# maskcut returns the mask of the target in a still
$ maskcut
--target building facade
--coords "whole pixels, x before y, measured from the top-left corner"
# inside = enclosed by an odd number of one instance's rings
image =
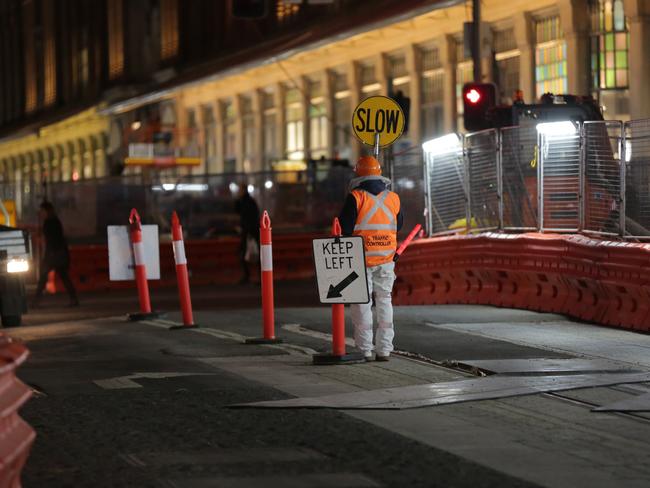
[[[296,37],[297,29],[315,25],[307,2],[274,1],[262,24],[269,32],[292,33],[291,40],[269,35],[268,54],[253,59],[243,56],[258,35],[251,20],[239,22],[240,32],[223,20],[224,30],[210,28],[209,19],[228,19],[227,1],[221,11],[211,2],[179,2],[175,0],[150,0],[148,9],[131,11],[123,1],[104,0],[107,15],[100,22],[92,11],[76,23],[89,23],[88,34],[76,34],[65,75],[52,76],[51,58],[61,59],[60,46],[54,50],[47,42],[58,30],[47,27],[44,15],[52,0],[39,0],[32,18],[24,14],[21,21],[39,25],[40,40],[17,42],[29,55],[22,60],[24,73],[38,73],[32,77],[3,75],[6,86],[23,86],[23,97],[3,103],[2,127],[9,140],[0,141],[0,174],[5,180],[62,181],[149,171],[123,164],[136,144],[163,144],[179,155],[200,156],[200,165],[152,171],[170,175],[205,174],[305,168],[309,159],[355,159],[365,150],[351,134],[351,112],[361,99],[375,94],[409,96],[411,103],[409,130],[395,150],[402,150],[445,132],[462,131],[462,84],[472,80],[473,66],[463,41],[463,25],[469,17],[465,3],[442,8],[434,2],[381,2],[385,8],[401,4],[392,16],[373,18],[351,10],[353,2],[335,1],[322,12],[334,26],[347,11],[354,21],[317,39]],[[545,92],[593,95],[602,105],[606,119],[650,118],[650,54],[643,51],[650,43],[650,0],[541,0],[537,2],[484,0],[480,33],[482,80],[496,82],[502,103],[511,103],[514,90],[521,89],[527,102],[532,102]],[[68,107],[73,99],[88,100],[90,106],[73,116],[53,124],[44,124],[28,135],[10,131],[19,114],[39,113],[52,106]],[[243,54],[216,58],[217,62],[188,77],[182,66],[195,64],[216,52]],[[2,34],[16,44],[15,27]],[[5,48],[4,64],[12,65],[11,52]],[[31,59],[38,59],[45,68],[34,70]],[[147,29],[137,29],[143,17],[149,20]],[[103,36],[105,43],[93,42],[95,35]]]

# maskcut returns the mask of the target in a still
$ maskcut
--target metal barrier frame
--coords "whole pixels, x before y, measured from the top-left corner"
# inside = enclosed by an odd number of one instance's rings
[[[650,235],[634,235],[628,232],[627,207],[626,203],[628,159],[634,138],[631,134],[631,124],[647,123],[648,135],[642,138],[650,145],[650,119],[624,122],[618,120],[598,121],[589,121],[576,124],[576,136],[579,142],[577,176],[577,227],[561,228],[547,227],[545,220],[545,189],[544,172],[546,155],[543,150],[544,136],[538,132],[536,150],[537,165],[536,169],[537,181],[537,227],[515,227],[504,225],[504,160],[503,133],[501,129],[496,130],[494,146],[497,177],[498,225],[494,226],[472,228],[472,222],[471,155],[467,139],[488,131],[483,131],[465,135],[457,134],[461,141],[464,172],[462,184],[465,201],[466,228],[434,232],[432,216],[434,212],[431,178],[431,158],[424,152],[423,176],[425,180],[424,192],[427,232],[428,236],[453,234],[488,230],[509,231],[529,231],[565,233],[580,233],[598,236],[640,240],[650,240]],[[612,128],[617,128],[616,144],[612,148],[612,161],[618,162],[619,189],[613,193],[612,210],[618,209],[617,232],[605,230],[605,226],[601,229],[588,228],[587,216],[594,216],[589,206],[594,191],[588,189],[588,171],[591,167],[589,147],[589,127],[601,125],[608,137],[608,144],[612,144],[613,137],[609,135]]]

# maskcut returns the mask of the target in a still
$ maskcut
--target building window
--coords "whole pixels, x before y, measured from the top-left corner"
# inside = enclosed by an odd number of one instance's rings
[[[223,111],[224,129],[224,173],[232,173],[237,171],[236,142],[237,127],[236,126],[237,123],[235,109],[232,101],[225,101],[222,107]]]
[[[519,88],[520,53],[516,45],[516,41],[513,28],[494,32],[494,46],[496,66],[495,77],[495,81],[499,90],[499,97],[502,104],[512,104],[514,94]]]
[[[341,159],[351,159],[351,121],[350,92],[348,85],[347,76],[345,72],[333,72],[332,86],[334,94],[333,119],[334,117],[334,157]]]
[[[362,95],[362,98],[366,98],[371,96],[380,95],[381,88],[381,84],[377,81],[375,65],[372,63],[364,63],[359,66],[359,72]]]
[[[178,0],[161,0],[161,8],[160,21],[161,27],[160,31],[161,35],[161,60],[169,60],[175,58],[178,54],[179,43],[178,20]]]
[[[535,71],[536,87],[536,95],[539,99],[544,93],[563,94],[568,91],[567,78],[567,52],[566,43],[563,39],[563,33],[560,24],[559,16],[554,16],[535,21],[535,34],[536,38],[535,57],[536,67]]]
[[[439,49],[435,48],[422,48],[419,53],[422,67],[421,79],[422,101],[421,109],[422,135],[423,140],[430,139],[442,133],[444,129],[444,71],[440,62]]]
[[[263,169],[267,170],[271,168],[273,163],[279,158],[279,153],[277,145],[278,132],[277,125],[277,110],[275,106],[275,99],[273,91],[262,91],[263,129],[263,154],[264,160]]]
[[[36,54],[35,37],[34,33],[35,29],[35,6],[33,2],[27,2],[23,9],[23,24],[24,40],[23,38],[24,54],[25,84],[25,111],[29,113],[37,110],[37,89],[39,64]]]
[[[407,69],[405,55],[389,55],[387,59],[388,69],[388,75],[390,83],[389,92],[394,96],[399,91],[401,91],[403,96],[410,97],[410,77]]]
[[[624,9],[623,0],[592,0],[591,7],[591,56],[592,82],[595,90],[627,88],[629,83],[629,66],[628,62],[629,34]]]
[[[325,102],[325,98],[323,94],[322,81],[312,81],[308,83],[308,91],[310,103],[309,108],[309,118],[310,130],[309,134],[310,142],[309,146],[310,152],[310,156],[313,160],[328,156],[328,138],[327,136],[328,126]]]
[[[300,9],[300,5],[296,4],[296,2],[292,2],[283,0],[277,0],[276,9],[276,16],[277,20],[281,23],[286,23],[291,21],[298,16]]]
[[[293,160],[304,160],[303,122],[302,118],[303,106],[300,91],[296,88],[287,88],[285,96],[285,109],[286,131],[286,145],[285,150],[287,158]]]
[[[110,80],[116,79],[122,76],[124,72],[124,44],[123,21],[123,0],[109,0],[107,8],[108,47],[108,75]]]

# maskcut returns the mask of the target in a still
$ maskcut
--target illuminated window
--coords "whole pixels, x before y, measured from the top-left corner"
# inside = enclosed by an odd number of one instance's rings
[[[287,88],[285,97],[286,142],[285,151],[288,159],[299,160],[304,160],[304,149],[303,126],[302,114],[303,110],[302,96],[300,92],[297,88]]]
[[[629,66],[628,61],[629,35],[626,18],[624,12],[624,0],[592,0],[591,7],[591,55],[592,83],[595,90],[627,88],[629,83]]]
[[[240,106],[242,122],[243,154],[243,168],[245,172],[249,172],[255,170],[255,121],[252,101],[251,97],[245,96],[240,97]]]
[[[282,0],[277,0],[276,9],[276,17],[279,22],[286,22],[291,20],[296,17],[300,9],[300,5],[296,4],[289,3]]]
[[[535,26],[536,43],[535,54],[535,63],[536,96],[541,97],[544,93],[563,94],[568,91],[567,78],[567,52],[566,43],[563,39],[563,34],[558,16],[553,16],[536,21]]]
[[[224,135],[224,173],[231,173],[237,171],[236,146],[237,131],[236,122],[237,124],[235,109],[232,101],[225,101],[223,105]]]
[[[403,96],[410,96],[410,77],[407,69],[405,55],[392,55],[387,58],[388,74],[391,84],[390,90],[393,95],[397,94],[398,90],[402,92]]]
[[[359,72],[362,95],[361,98],[364,99],[371,96],[380,95],[381,89],[381,84],[377,82],[375,65],[371,62],[361,63],[359,68]]]
[[[109,0],[107,7],[108,41],[108,62],[109,66],[108,71],[109,79],[116,79],[123,75],[124,69],[124,48],[123,25],[123,0]]]
[[[161,58],[164,60],[172,59],[178,55],[179,42],[178,21],[178,0],[161,0],[160,6],[161,44]]]
[[[520,53],[516,45],[516,41],[513,28],[494,32],[494,47],[496,64],[495,81],[498,87],[501,103],[508,104],[512,104],[514,92],[519,89]]]
[[[421,78],[422,101],[421,110],[422,132],[422,139],[427,140],[443,132],[444,128],[444,71],[440,61],[439,50],[436,48],[424,48],[419,51],[422,69]]]
[[[309,146],[311,158],[315,159],[328,156],[328,142],[327,134],[328,128],[325,101],[323,94],[322,85],[321,81],[313,81],[309,83],[308,93],[310,101],[309,110],[309,118],[310,130],[309,134],[310,142]]]
[[[207,173],[214,173],[218,171],[217,162],[217,150],[216,127],[216,123],[213,110],[211,106],[207,105],[202,107],[202,118],[203,140],[203,154],[205,161],[205,168]]]

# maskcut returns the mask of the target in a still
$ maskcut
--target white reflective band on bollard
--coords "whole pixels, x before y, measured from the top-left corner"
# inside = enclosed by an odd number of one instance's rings
[[[261,271],[273,271],[272,254],[272,245],[268,245],[261,245],[260,259],[261,261]]]
[[[187,264],[187,260],[184,247],[184,242],[181,240],[177,241],[173,241],[173,250],[175,262],[178,265],[182,265]]]
[[[137,266],[144,265],[145,263],[144,250],[144,246],[142,242],[135,242],[137,243],[133,243],[133,247],[135,264]]]

